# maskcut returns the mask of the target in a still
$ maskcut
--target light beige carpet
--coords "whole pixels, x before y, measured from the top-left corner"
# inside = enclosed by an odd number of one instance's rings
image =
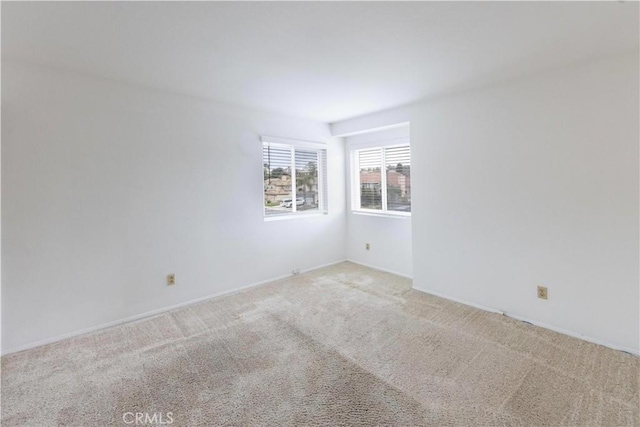
[[[188,307],[134,323],[92,333],[2,358],[2,425],[54,426],[132,425],[133,415],[123,418],[126,413],[147,413],[167,423],[169,411],[174,425],[271,425],[331,425],[358,426],[385,425],[482,426],[523,425],[536,426],[639,425],[639,358],[493,314],[411,290],[409,280],[349,263],[342,264]]]

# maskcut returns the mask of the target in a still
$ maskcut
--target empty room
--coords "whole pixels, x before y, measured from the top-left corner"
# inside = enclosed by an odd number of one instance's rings
[[[54,426],[640,426],[640,35],[639,2],[1,2],[1,426]]]

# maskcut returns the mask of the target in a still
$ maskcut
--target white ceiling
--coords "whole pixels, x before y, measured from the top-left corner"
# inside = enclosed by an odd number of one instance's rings
[[[111,78],[248,107],[329,122],[383,110],[447,92],[458,91],[595,58],[639,49],[638,2],[488,3],[396,2],[174,2],[2,2],[2,57],[92,73]]]

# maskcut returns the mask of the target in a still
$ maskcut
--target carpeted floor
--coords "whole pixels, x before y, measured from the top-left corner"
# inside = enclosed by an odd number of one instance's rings
[[[172,426],[263,425],[277,426],[298,425],[431,425],[486,426],[519,425],[542,426],[639,425],[639,358],[623,353],[412,290],[409,280],[349,263],[344,263],[228,296],[219,298],[143,320],[2,357],[2,425],[50,426],[134,425],[135,413],[147,413],[146,421],[173,421]]]

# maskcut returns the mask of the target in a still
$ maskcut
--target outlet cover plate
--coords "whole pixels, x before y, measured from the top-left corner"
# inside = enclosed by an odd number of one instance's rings
[[[538,286],[537,289],[537,294],[538,298],[546,300],[548,299],[548,291],[547,287],[542,286]]]

